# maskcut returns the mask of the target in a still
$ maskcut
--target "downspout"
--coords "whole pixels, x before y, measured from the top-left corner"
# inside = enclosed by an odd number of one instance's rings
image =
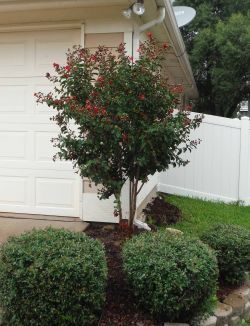
[[[141,33],[153,27],[162,23],[163,23],[164,20],[166,15],[166,9],[163,7],[159,7],[158,12],[158,17],[155,19],[149,22],[142,25],[138,28],[135,29],[133,37],[133,56],[135,59],[139,57],[139,53],[137,51],[138,47],[139,49],[140,36],[139,38],[140,34]],[[151,231],[151,229],[148,224],[135,218],[134,221],[134,225],[135,225],[139,228],[144,229],[148,231]]]
[[[158,17],[155,19],[139,27],[139,33],[141,33],[148,29],[160,24],[164,21],[166,15],[166,11],[165,7],[159,7],[158,12]]]
[[[137,28],[135,28],[133,36],[133,55],[134,59],[137,59],[139,56],[139,52],[138,54],[137,50],[139,47],[140,38],[140,34],[148,29],[163,23],[164,20],[166,15],[166,11],[165,7],[159,7],[158,10],[158,17],[151,21],[144,24]]]

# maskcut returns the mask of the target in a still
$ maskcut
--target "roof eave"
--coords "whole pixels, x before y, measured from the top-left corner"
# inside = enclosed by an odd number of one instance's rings
[[[169,33],[173,44],[176,55],[183,70],[190,86],[188,93],[190,98],[198,98],[199,94],[198,91],[192,70],[184,42],[179,28],[176,20],[172,6],[171,1],[167,0],[156,0],[156,4],[159,6],[164,6],[166,9],[166,16],[164,22],[165,26]]]

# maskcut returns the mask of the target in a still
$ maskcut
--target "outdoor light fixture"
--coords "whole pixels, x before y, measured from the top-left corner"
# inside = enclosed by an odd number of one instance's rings
[[[131,8],[127,8],[129,9],[124,9],[122,12],[123,16],[128,19],[130,19],[131,18],[132,10]]]
[[[137,0],[132,7],[133,11],[135,14],[140,16],[144,14],[145,11],[144,0]]]
[[[137,15],[140,16],[144,14],[145,12],[144,0],[136,0],[136,1],[133,5],[128,8],[123,10],[122,13],[125,18],[130,19],[132,14],[132,12]]]

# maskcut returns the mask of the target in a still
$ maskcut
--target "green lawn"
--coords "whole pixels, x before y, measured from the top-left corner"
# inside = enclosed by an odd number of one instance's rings
[[[223,223],[236,224],[246,228],[250,230],[250,206],[246,207],[235,204],[230,204],[218,203],[200,200],[186,197],[174,196],[165,196],[166,201],[178,207],[182,212],[182,220],[173,227],[181,230],[186,233],[194,236],[198,236],[205,230],[209,228],[212,224],[219,223]]]

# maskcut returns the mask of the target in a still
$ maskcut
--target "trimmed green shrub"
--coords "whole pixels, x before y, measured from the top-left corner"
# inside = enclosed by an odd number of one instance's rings
[[[244,272],[250,269],[250,231],[246,229],[239,226],[227,224],[216,224],[207,231],[202,235],[201,240],[215,250],[217,256],[219,267],[219,279],[222,284],[229,285],[239,285],[244,283]]]
[[[212,250],[207,246],[198,240],[181,236],[174,236],[164,231],[153,233],[144,233],[129,240],[125,244],[123,248],[123,257],[124,267],[128,280],[132,287],[140,303],[158,319],[171,322],[189,322],[210,312],[213,306],[213,300],[216,289],[218,273],[217,260]]]
[[[105,290],[107,278],[107,269],[104,248],[100,242],[89,237],[82,233],[75,233],[61,229],[59,230],[49,228],[45,230],[34,230],[17,237],[13,237],[0,248],[0,307],[3,311],[3,318],[8,325],[36,326],[40,325],[45,326],[58,325],[62,326],[69,325],[95,325],[105,300]]]

